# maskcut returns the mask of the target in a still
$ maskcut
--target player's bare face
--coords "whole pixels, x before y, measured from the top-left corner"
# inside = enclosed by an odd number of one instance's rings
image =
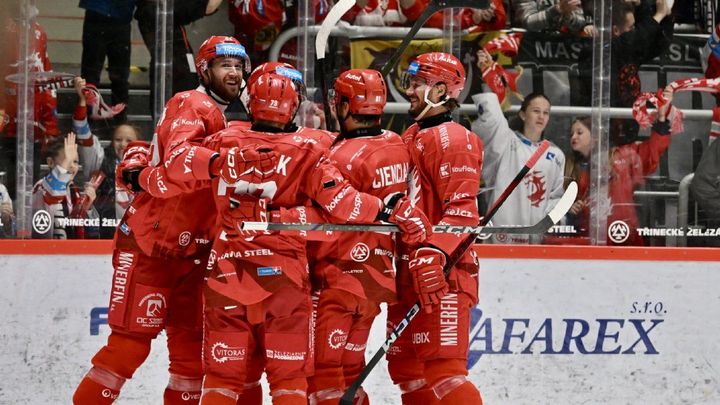
[[[427,104],[424,100],[427,85],[424,79],[416,77],[413,77],[409,82],[405,90],[405,94],[409,99],[410,103],[409,114],[414,117],[418,116],[425,108]]]
[[[581,154],[585,157],[587,157],[590,155],[591,147],[591,134],[589,129],[582,122],[578,121],[572,124],[571,131],[571,146],[572,150]]]
[[[215,59],[208,71],[210,89],[224,100],[230,102],[239,96],[242,83],[243,67],[243,61],[237,58],[227,57]]]

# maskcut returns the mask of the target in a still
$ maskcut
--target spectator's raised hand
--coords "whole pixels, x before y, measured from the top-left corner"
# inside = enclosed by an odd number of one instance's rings
[[[658,121],[663,122],[665,121],[669,111],[672,106],[672,101],[674,93],[673,89],[669,85],[663,89],[662,97],[666,101],[658,109]]]
[[[86,80],[79,76],[74,77],[74,87],[76,92],[78,96],[78,105],[81,106],[85,106],[86,104],[86,98],[84,93],[83,90],[86,86]]]
[[[671,13],[670,9],[668,6],[667,0],[656,0],[656,11],[654,16],[652,17],[658,22],[659,22]]]
[[[58,164],[62,167],[68,171],[74,174],[77,170],[77,165],[79,158],[76,141],[76,136],[73,132],[69,132],[67,136],[64,141],[64,153],[63,160]]]
[[[588,37],[592,37],[596,34],[595,33],[594,25],[590,24],[584,27],[582,31],[582,36]]]
[[[495,13],[496,7],[494,3],[490,3],[489,8],[485,9],[472,9],[472,19],[475,24],[480,24],[481,22],[485,22],[492,21],[495,17]]]
[[[580,9],[582,5],[580,0],[560,0],[557,5],[558,10],[561,14],[565,16],[569,15],[575,11]]]
[[[477,66],[482,70],[484,70],[492,64],[493,62],[492,56],[487,52],[483,49],[481,47],[476,54],[477,58]]]

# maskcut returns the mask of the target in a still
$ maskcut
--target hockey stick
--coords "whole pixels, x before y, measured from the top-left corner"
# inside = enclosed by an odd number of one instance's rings
[[[338,23],[344,14],[352,8],[356,4],[356,0],[339,0],[330,10],[322,23],[316,36],[315,47],[318,71],[318,75],[321,83],[321,89],[323,100],[323,106],[325,115],[326,129],[330,131],[334,130],[334,122],[331,115],[331,109],[329,101],[329,84],[326,75],[329,69],[326,65],[325,55],[330,34],[332,30]]]
[[[400,232],[399,228],[393,224],[344,224],[322,223],[290,223],[244,222],[242,225],[242,230],[267,231],[328,231],[351,232]],[[554,223],[548,215],[534,225],[526,226],[489,226],[433,225],[433,233],[475,234],[496,234],[500,233],[511,234],[539,234],[544,232],[550,228]]]
[[[340,400],[339,405],[352,405],[355,394],[369,374],[409,324],[419,312],[421,305],[419,300],[410,309],[402,320],[389,334],[387,339],[363,369],[355,381],[348,387]],[[528,160],[520,171],[480,221],[481,226],[487,224],[500,207],[528,172],[545,153],[550,145],[549,141],[544,141]],[[562,218],[574,202],[577,192],[577,188],[572,182],[561,199],[548,215],[554,223]],[[471,234],[450,254],[443,269],[446,278],[450,271],[464,255],[474,242],[477,235]]]
[[[404,51],[420,29],[432,15],[441,10],[449,8],[468,8],[485,9],[489,7],[489,0],[431,0],[427,7],[415,22],[410,30],[387,62],[386,62],[381,71],[383,77],[386,77],[392,69],[397,63]]]

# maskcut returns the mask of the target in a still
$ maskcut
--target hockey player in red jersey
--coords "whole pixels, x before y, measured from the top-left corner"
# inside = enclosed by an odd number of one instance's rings
[[[426,218],[405,199],[396,200],[393,207],[374,196],[358,192],[324,156],[325,150],[306,128],[289,134],[284,130],[298,109],[298,99],[294,85],[288,77],[266,72],[250,85],[250,110],[252,125],[250,130],[232,127],[217,134],[204,144],[215,149],[228,147],[249,148],[271,147],[278,157],[276,166],[255,167],[259,179],[255,181],[217,179],[214,184],[220,234],[213,245],[205,294],[205,319],[203,404],[235,404],[249,379],[247,373],[254,368],[249,362],[260,360],[264,366],[274,404],[307,404],[307,378],[312,372],[310,285],[304,238],[297,233],[248,233],[239,229],[240,222],[271,218],[287,221],[291,217],[311,221],[319,215],[315,210],[304,208],[312,201],[334,222],[375,222],[378,218],[398,223],[408,240],[424,240],[431,231]],[[230,205],[231,198],[239,201]]]
[[[399,304],[390,306],[388,310],[389,327],[395,328],[418,298],[423,308],[387,353],[389,374],[402,393],[402,404],[482,404],[480,393],[474,385],[466,379],[470,309],[477,301],[477,260],[469,251],[452,269],[447,280],[442,273],[447,258],[467,235],[449,234],[434,234],[423,243],[402,249],[398,266],[397,284]],[[411,62],[402,80],[410,103],[410,113],[416,121],[402,136],[409,149],[413,165],[411,172],[410,194],[433,224],[478,225],[479,217],[476,196],[479,189],[483,151],[480,137],[451,120],[451,111],[458,106],[456,99],[465,85],[465,73],[460,61],[452,55],[444,53],[425,53]]]
[[[156,129],[150,153],[144,148],[130,144],[123,160],[117,169],[119,179],[125,186],[138,194],[127,211],[115,235],[113,258],[114,271],[108,317],[111,333],[106,344],[92,359],[93,368],[84,376],[73,397],[74,404],[108,404],[113,402],[125,381],[130,378],[148,356],[152,341],[162,329],[166,329],[170,362],[169,368],[170,376],[164,395],[164,404],[190,404],[199,402],[202,377],[202,311],[201,296],[204,266],[210,250],[214,226],[215,208],[207,202],[213,198],[210,186],[212,178],[246,170],[247,159],[262,159],[267,157],[249,153],[232,161],[227,150],[214,151],[199,145],[205,137],[226,127],[223,109],[240,94],[244,74],[250,67],[244,48],[232,37],[211,37],[200,46],[195,62],[202,84],[195,90],[178,93],[170,99]],[[173,185],[192,186],[193,191],[167,199],[155,198],[149,193],[141,191],[153,188],[162,194]],[[163,178],[154,176],[153,165],[162,164],[167,170]]]
[[[396,302],[394,260],[395,244],[392,234],[368,233],[343,233],[331,241],[309,242],[308,248],[311,271],[317,301],[315,335],[315,374],[310,380],[310,403],[320,405],[337,404],[345,389],[358,376],[364,365],[365,348],[373,320],[380,312],[380,302]],[[341,131],[336,144],[331,148],[328,158],[357,190],[371,194],[383,200],[398,198],[407,193],[407,180],[410,158],[407,148],[398,134],[380,129],[381,117],[386,101],[387,88],[380,72],[368,69],[354,69],[343,72],[334,83],[334,103]],[[361,388],[356,396],[356,404],[370,403]]]

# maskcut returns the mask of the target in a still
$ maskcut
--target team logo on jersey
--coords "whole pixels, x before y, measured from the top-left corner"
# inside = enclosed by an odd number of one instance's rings
[[[344,346],[347,340],[348,336],[346,332],[341,329],[335,329],[330,332],[328,339],[328,344],[331,349],[335,350],[339,349]]]
[[[351,258],[357,262],[363,262],[367,260],[370,254],[370,250],[368,246],[364,243],[358,242],[352,249],[350,253]]]
[[[211,355],[213,359],[218,363],[224,363],[228,361],[233,361],[244,360],[246,353],[246,348],[242,347],[232,347],[228,345],[223,342],[216,342],[211,349]]]
[[[539,207],[541,202],[545,200],[546,189],[545,184],[545,179],[541,172],[537,171],[534,171],[525,176],[524,181],[528,194],[528,198],[530,202],[533,207]]]
[[[191,233],[188,231],[184,231],[186,232],[183,232],[179,235],[178,242],[180,246],[184,247],[188,246],[191,240]]]
[[[32,226],[36,233],[41,234],[45,234],[50,230],[51,218],[50,214],[44,210],[39,210],[33,215]]]
[[[611,241],[615,243],[623,243],[629,238],[630,234],[630,229],[628,224],[621,220],[617,220],[612,222],[608,228],[608,236]]]
[[[441,178],[445,178],[450,176],[450,165],[449,163],[445,163],[441,165],[439,170],[439,174]]]

